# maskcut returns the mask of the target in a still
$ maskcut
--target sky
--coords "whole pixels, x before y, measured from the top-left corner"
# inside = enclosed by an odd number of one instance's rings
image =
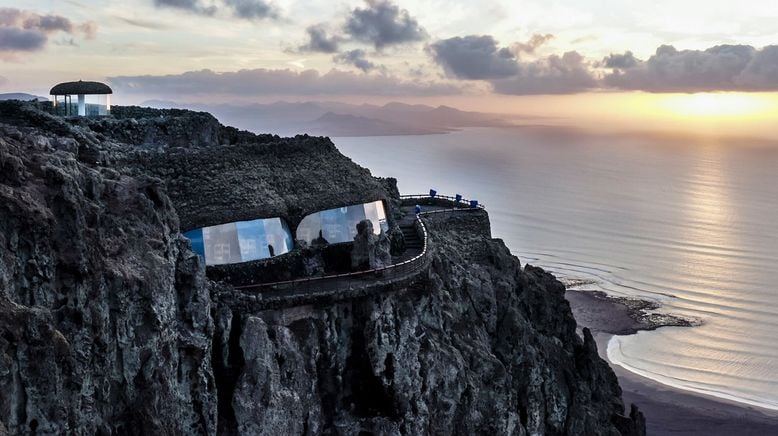
[[[137,0],[132,2],[103,0],[0,0],[0,92],[28,92],[44,96],[55,82],[80,79],[107,81],[114,89],[116,103],[136,104],[152,98],[185,102],[249,102],[324,100],[379,103],[397,101],[449,104],[466,109],[534,115],[637,127],[651,123],[708,130],[725,129],[772,134],[778,101],[778,7],[766,1],[676,0],[629,1],[617,0],[531,0],[519,1],[421,0],[291,1],[271,0]]]

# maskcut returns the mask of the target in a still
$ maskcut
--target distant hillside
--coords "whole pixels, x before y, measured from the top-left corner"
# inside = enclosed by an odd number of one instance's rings
[[[0,93],[0,101],[9,100],[13,100],[30,101],[34,100],[41,101],[48,101],[48,98],[25,93]]]
[[[278,102],[270,104],[234,105],[225,104],[215,105],[191,104],[151,100],[142,104],[159,108],[184,108],[209,112],[215,115],[221,122],[255,132],[265,132],[287,135],[302,133],[330,136],[375,136],[437,134],[450,132],[464,127],[503,127],[514,125],[503,115],[463,111],[455,108],[444,106],[435,107],[424,105],[413,105],[396,102],[389,103],[382,106],[369,104],[358,105],[338,102]]]
[[[421,135],[442,133],[446,133],[446,130],[425,129],[425,128],[398,124],[388,121],[360,116],[345,114],[337,114],[332,112],[328,112],[317,119],[306,124],[308,131],[328,136],[381,136],[404,135]]]

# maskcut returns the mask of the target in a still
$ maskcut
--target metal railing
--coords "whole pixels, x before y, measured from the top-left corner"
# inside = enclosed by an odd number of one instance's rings
[[[263,288],[272,288],[276,290],[292,285],[299,286],[303,286],[311,284],[316,284],[325,281],[336,281],[341,280],[349,282],[353,279],[360,278],[358,279],[380,277],[387,271],[391,271],[395,275],[402,275],[403,272],[412,272],[417,269],[413,267],[420,265],[420,261],[426,256],[428,249],[427,241],[428,237],[426,227],[420,218],[416,217],[420,226],[422,235],[422,252],[416,256],[403,262],[369,270],[346,273],[321,276],[292,280],[266,283],[238,286],[234,286],[235,289],[246,290],[260,290]]]
[[[434,202],[438,200],[443,200],[454,204],[455,208],[471,208],[470,204],[471,200],[460,197],[459,200],[457,197],[437,194],[433,198],[428,194],[416,194],[414,195],[401,195],[400,198],[403,204],[412,205],[411,202],[405,200],[425,200],[428,202]],[[481,209],[485,209],[485,206],[478,201],[477,208]]]
[[[418,226],[416,230],[422,241],[422,252],[412,258],[395,264],[363,271],[312,277],[292,280],[235,286],[235,289],[243,291],[254,291],[259,293],[289,291],[284,293],[285,296],[305,295],[315,288],[316,292],[333,292],[363,288],[378,284],[387,280],[396,281],[412,276],[427,267],[426,261],[429,251],[428,232],[422,218],[429,215],[443,213],[483,210],[483,204],[474,209],[467,203],[461,203],[461,207],[454,197],[436,195],[435,197],[416,195],[409,195],[400,197],[403,199],[420,199],[425,198],[434,201],[443,200],[455,203],[453,208],[449,208],[422,212],[416,215],[415,222]]]

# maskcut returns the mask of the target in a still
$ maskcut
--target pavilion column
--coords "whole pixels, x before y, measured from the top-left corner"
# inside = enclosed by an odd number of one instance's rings
[[[81,116],[86,116],[85,94],[79,94],[78,97],[78,115]]]

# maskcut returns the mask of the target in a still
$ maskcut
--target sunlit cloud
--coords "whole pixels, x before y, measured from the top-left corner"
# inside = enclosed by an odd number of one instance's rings
[[[627,90],[638,90],[654,92],[751,91],[769,91],[778,90],[778,46],[774,45],[759,49],[746,45],[721,45],[702,50],[679,50],[672,46],[665,45],[658,48],[655,54],[645,61],[639,60],[630,51],[620,55],[611,55],[604,60],[604,65],[614,70],[604,78],[604,86]]]

